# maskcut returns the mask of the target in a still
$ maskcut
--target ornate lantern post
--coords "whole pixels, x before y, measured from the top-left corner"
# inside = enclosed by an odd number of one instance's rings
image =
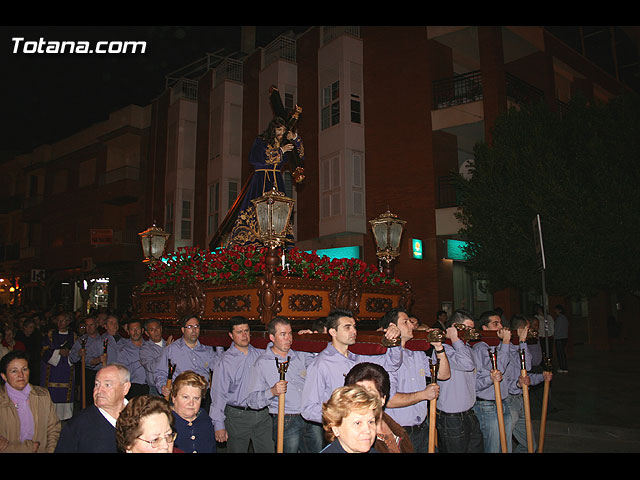
[[[167,241],[170,236],[171,235],[158,227],[154,223],[153,226],[138,234],[140,237],[144,258],[143,262],[146,263],[152,262],[159,259],[163,256]]]
[[[398,219],[397,215],[392,213],[388,210],[370,222],[376,243],[377,250],[376,254],[380,261],[385,261],[384,271],[387,277],[391,278],[394,274],[392,263],[400,254],[400,241],[406,221]]]
[[[276,313],[282,308],[278,304],[283,294],[282,289],[278,288],[275,275],[276,266],[280,260],[275,250],[285,243],[286,238],[295,201],[277,190],[275,185],[272,190],[266,193],[261,197],[252,200],[255,207],[258,231],[257,235],[268,249],[265,260],[266,268],[265,276],[259,280],[258,293],[260,300],[258,308],[263,323],[267,324]]]

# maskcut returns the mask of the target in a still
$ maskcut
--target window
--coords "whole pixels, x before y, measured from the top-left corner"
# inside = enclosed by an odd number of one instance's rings
[[[353,210],[353,215],[364,215],[364,196],[363,153],[355,151],[352,154],[352,188]]]
[[[238,195],[238,182],[236,181],[229,181],[228,188],[228,208],[230,209],[233,205]]]
[[[187,200],[183,200],[182,205],[181,235],[181,239],[191,239],[191,201]]]
[[[351,118],[351,122],[361,124],[361,105],[359,97],[356,95],[352,94],[350,104]]]
[[[340,160],[340,156],[336,156],[321,160],[320,181],[321,193],[320,218],[327,218],[333,216],[340,215],[341,211],[341,183]]]
[[[284,98],[284,105],[285,109],[292,110],[293,110],[294,106],[294,97],[292,93],[286,93],[285,91]]]
[[[324,88],[322,92],[321,124],[321,129],[323,130],[340,123],[339,85],[339,81],[335,81],[329,86]]]

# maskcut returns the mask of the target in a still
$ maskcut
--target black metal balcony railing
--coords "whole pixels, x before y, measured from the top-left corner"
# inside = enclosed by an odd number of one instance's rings
[[[453,77],[436,81],[433,82],[434,109],[438,109],[473,102],[483,98],[483,93],[481,75],[480,71],[475,71],[464,74],[458,75]]]
[[[457,75],[453,77],[436,81],[433,82],[433,101],[434,109],[439,109],[448,107],[477,101],[483,99],[483,86],[480,71],[474,71],[465,74]],[[537,102],[544,100],[544,92],[513,75],[509,73],[505,73],[505,79],[506,97],[520,104]]]
[[[517,103],[522,104],[536,103],[544,100],[544,92],[513,75],[507,72],[505,73],[506,87],[506,96]]]

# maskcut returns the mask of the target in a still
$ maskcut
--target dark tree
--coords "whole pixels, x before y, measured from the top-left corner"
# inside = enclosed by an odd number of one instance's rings
[[[463,225],[461,234],[468,243],[469,268],[485,279],[491,292],[509,287],[541,291],[541,278],[536,259],[532,222],[538,213],[541,218],[546,264],[545,276],[548,293],[558,295],[591,295],[603,290],[625,293],[640,291],[640,99],[635,94],[614,99],[605,104],[576,98],[562,115],[552,111],[543,103],[510,110],[499,118],[492,133],[492,143],[476,144],[473,174],[470,180],[458,178],[462,204],[458,216]]]

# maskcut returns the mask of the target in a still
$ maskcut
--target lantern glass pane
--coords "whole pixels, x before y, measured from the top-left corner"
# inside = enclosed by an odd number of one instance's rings
[[[402,229],[402,224],[398,223],[392,223],[389,230],[390,236],[390,246],[393,251],[398,251],[400,243],[400,238],[402,233],[403,227]]]
[[[280,202],[276,201],[273,206],[273,211],[272,224],[273,230],[276,235],[284,235],[286,227],[289,216],[290,206],[288,202]]]
[[[378,248],[383,250],[388,248],[387,226],[383,223],[374,223],[372,229],[373,227],[374,236],[377,242]]]
[[[264,234],[268,232],[269,226],[269,210],[267,202],[263,202],[255,203],[256,212],[256,216],[258,224],[259,231]]]

